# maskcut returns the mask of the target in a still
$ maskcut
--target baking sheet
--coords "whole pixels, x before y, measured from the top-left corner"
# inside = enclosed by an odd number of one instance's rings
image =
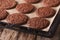
[[[46,28],[41,30],[44,31],[49,31],[50,28],[58,12],[60,7],[60,5],[56,7],[51,7],[56,10],[56,13],[53,17],[49,18],[45,18],[50,21],[50,25]],[[31,18],[38,17],[36,14],[36,10],[35,12],[33,12],[29,14],[24,14]],[[42,2],[35,4],[31,4],[34,5],[37,9],[41,7],[45,7],[42,3]],[[19,13],[15,8],[14,9],[6,10],[9,14],[15,13]],[[23,3],[27,3],[23,0],[15,0],[19,3],[17,4]],[[28,27],[29,27],[28,24],[26,24],[24,25],[21,26]],[[8,22],[6,20],[2,20],[2,22]]]

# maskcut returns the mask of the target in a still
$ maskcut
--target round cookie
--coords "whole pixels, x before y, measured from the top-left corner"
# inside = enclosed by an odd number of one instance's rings
[[[18,13],[13,13],[15,14],[8,15],[6,19],[8,23],[13,24],[25,24],[27,22],[28,18],[26,15]]]
[[[43,0],[43,4],[49,7],[54,7],[60,4],[60,0]]]
[[[34,10],[34,6],[30,4],[24,3],[20,3],[22,4],[18,4],[16,8],[19,12],[26,13],[28,13]]]
[[[44,28],[48,27],[48,26],[50,22],[47,20],[43,18],[38,17],[34,17],[36,18],[33,18],[28,21],[28,26],[29,24],[30,28],[40,29],[44,29]]]
[[[1,20],[5,19],[8,15],[7,11],[5,9],[1,8],[0,9],[0,20]]]
[[[41,0],[24,0],[28,3],[37,3]]]
[[[16,2],[15,0],[0,0],[0,7],[8,9],[15,7],[17,3]]]
[[[46,18],[53,17],[55,15],[56,11],[50,7],[42,7],[38,9],[36,14],[40,17]]]

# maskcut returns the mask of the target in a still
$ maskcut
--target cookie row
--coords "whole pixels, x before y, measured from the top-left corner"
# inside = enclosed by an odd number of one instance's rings
[[[44,18],[41,17],[42,15],[40,17],[31,18],[31,19],[30,18],[22,13],[13,13],[13,14],[10,14],[8,15],[7,11],[6,10],[2,8],[2,9],[0,9],[0,14],[2,14],[0,15],[0,20],[4,19],[4,18],[6,18],[6,20],[8,23],[10,23],[10,24],[19,24],[19,25],[26,24],[27,23],[31,28],[38,28],[38,29],[42,29],[48,26],[50,22]],[[50,12],[52,12],[52,14],[56,14],[54,13],[55,10],[52,11],[52,10],[48,12],[48,11],[45,11],[44,13],[46,12],[47,14],[45,14],[46,17],[48,15],[48,13],[50,14]],[[48,10],[48,9],[45,8],[45,7],[42,8],[42,11],[40,10],[42,13],[45,9]],[[50,8],[49,9],[50,9]],[[50,16],[51,16],[51,15]]]
[[[43,4],[44,5],[48,7],[52,7],[56,6],[60,4],[60,0],[23,0],[26,2],[30,4],[39,3],[37,2],[42,2]],[[17,2],[14,0],[0,0],[0,7],[8,9],[13,8],[16,6]]]

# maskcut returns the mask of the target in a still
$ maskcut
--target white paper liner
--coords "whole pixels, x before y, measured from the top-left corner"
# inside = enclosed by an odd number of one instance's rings
[[[56,13],[53,17],[49,18],[45,18],[50,21],[50,25],[46,28],[41,30],[44,31],[49,31],[50,28],[57,14],[59,10],[60,6],[56,7],[54,7],[52,8],[56,10]],[[27,16],[31,18],[38,17],[36,14],[36,11],[29,14],[26,14]],[[7,12],[11,14],[14,13],[19,13],[15,8],[14,9],[6,10]],[[36,3],[38,4],[31,4],[34,5],[38,10],[38,8],[43,7],[45,6],[41,3]],[[15,0],[19,3],[17,4],[23,3],[27,3],[23,0]],[[26,23],[25,25],[23,25],[21,26],[29,27]],[[8,22],[6,20],[2,20],[2,22]]]

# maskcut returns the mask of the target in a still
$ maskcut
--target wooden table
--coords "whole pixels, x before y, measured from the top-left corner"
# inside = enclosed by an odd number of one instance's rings
[[[19,32],[13,30],[7,29],[2,30],[4,29],[0,29],[0,40],[60,40],[60,24],[59,27],[56,33],[55,32],[55,36],[52,38],[47,38],[39,36],[37,36],[30,34]]]

